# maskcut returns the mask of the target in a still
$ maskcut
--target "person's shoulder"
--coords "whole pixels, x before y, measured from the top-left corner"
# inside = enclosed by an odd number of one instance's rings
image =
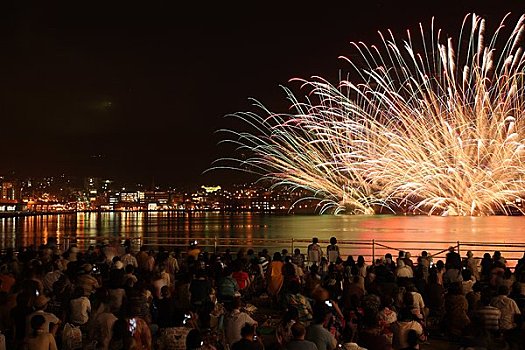
[[[292,340],[287,344],[286,349],[287,350],[318,350],[317,345],[313,342],[309,340]]]
[[[304,340],[304,344],[301,345],[304,345],[300,348],[309,350],[307,349],[317,350],[317,345],[313,342],[309,340]]]
[[[53,313],[47,312],[45,312],[45,317],[46,317],[53,320],[59,320],[57,316]]]
[[[315,324],[311,324],[307,327],[306,328],[306,339],[310,340],[313,339],[319,334],[320,330],[321,327],[317,327],[319,326]]]
[[[318,335],[321,336],[328,338],[332,338],[333,336],[333,335],[330,331],[325,328],[321,326],[322,327],[317,328],[318,333],[319,331]]]
[[[414,320],[414,321],[411,322],[410,327],[411,328],[417,331],[422,332],[423,332],[423,328],[420,322]]]
[[[232,344],[231,350],[248,350],[257,349],[257,347],[256,343],[246,339],[242,338],[240,340]]]

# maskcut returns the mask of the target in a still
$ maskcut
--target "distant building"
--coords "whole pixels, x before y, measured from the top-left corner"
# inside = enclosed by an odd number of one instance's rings
[[[17,181],[12,181],[0,180],[1,181],[0,194],[0,201],[8,201],[17,202],[21,200],[21,189]]]
[[[154,210],[169,209],[170,193],[166,191],[145,191],[145,201],[148,210]]]
[[[144,203],[145,199],[145,193],[142,191],[121,191],[120,194],[120,202],[127,203]]]
[[[26,205],[21,202],[21,187],[19,181],[13,181],[0,178],[0,212],[8,212],[21,211],[26,210]]]

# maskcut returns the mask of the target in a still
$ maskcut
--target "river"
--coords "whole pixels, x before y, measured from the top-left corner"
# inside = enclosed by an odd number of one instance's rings
[[[151,244],[156,238],[185,237],[189,239],[195,237],[212,237],[233,238],[249,241],[255,239],[309,239],[315,235],[323,241],[334,235],[340,240],[350,240],[419,241],[412,244],[410,248],[436,250],[447,247],[445,242],[481,242],[520,243],[525,242],[525,216],[459,217],[416,216],[391,216],[387,215],[365,216],[333,215],[315,216],[287,216],[265,215],[250,213],[227,214],[212,212],[190,213],[174,212],[90,212],[82,213],[17,217],[0,219],[0,249],[42,244],[49,237],[57,237],[60,243],[66,237],[78,237],[80,245],[90,245],[95,238],[143,238],[142,243]],[[441,241],[439,245],[431,245],[428,241]],[[512,255],[521,256],[521,247]],[[391,243],[396,249],[403,245]]]

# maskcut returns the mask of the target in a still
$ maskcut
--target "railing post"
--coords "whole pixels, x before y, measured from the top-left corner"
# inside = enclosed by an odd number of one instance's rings
[[[217,254],[217,243],[218,245],[217,240],[217,235],[215,235],[214,238],[214,254]]]
[[[63,252],[67,251],[69,247],[69,235],[64,235],[62,239],[62,248]]]
[[[372,264],[374,264],[375,260],[375,239],[372,239]]]
[[[457,251],[460,256],[461,256],[460,249],[460,241],[457,241]]]
[[[292,236],[291,241],[291,252],[290,252],[293,257],[294,247],[294,239]]]

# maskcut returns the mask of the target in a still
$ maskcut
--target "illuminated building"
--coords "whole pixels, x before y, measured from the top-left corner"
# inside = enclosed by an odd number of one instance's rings
[[[169,209],[169,199],[170,195],[169,192],[165,191],[146,191],[145,194],[145,201],[147,205],[148,210],[150,210]]]
[[[121,202],[130,203],[144,203],[145,199],[145,193],[142,191],[121,191],[120,194],[120,200]]]
[[[12,181],[1,181],[1,183],[0,200],[5,201],[5,200],[10,201],[19,201],[21,198],[21,192],[20,188],[17,183],[18,182]]]

